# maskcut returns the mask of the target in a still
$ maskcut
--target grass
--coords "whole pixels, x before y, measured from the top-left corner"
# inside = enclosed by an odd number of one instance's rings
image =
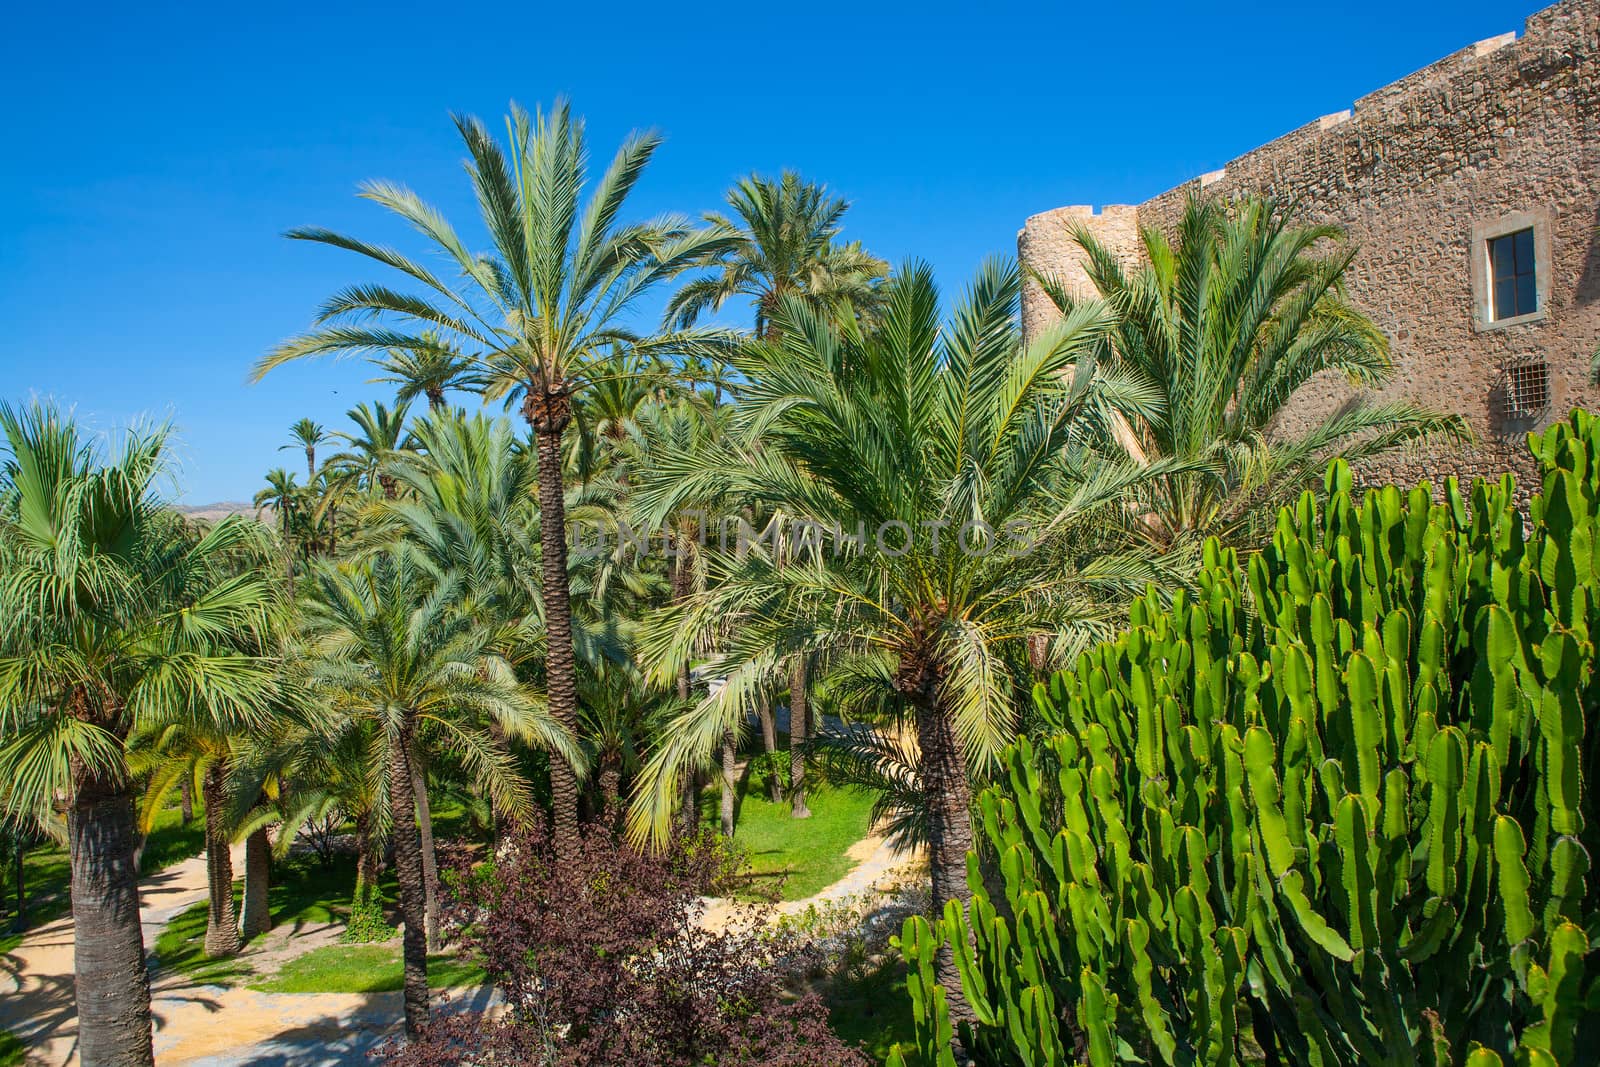
[[[874,796],[868,792],[832,786],[813,780],[806,791],[811,818],[800,820],[792,818],[788,799],[775,804],[767,796],[765,781],[757,774],[746,774],[740,785],[741,795],[737,805],[734,843],[749,855],[753,883],[760,888],[776,888],[785,901],[809,897],[843,877],[856,863],[845,854],[849,848],[867,835]],[[719,786],[714,783],[702,797],[702,809],[708,823],[719,823]]]
[[[882,1063],[897,1045],[909,1053],[915,1046],[915,1025],[910,998],[906,989],[906,969],[903,960],[891,954],[860,973],[843,975],[831,981],[822,993],[829,1010],[829,1026],[840,1038],[858,1046],[875,1062]]]
[[[202,806],[196,803],[193,820],[186,825],[182,821],[181,809],[176,806],[167,807],[159,813],[140,857],[140,874],[150,874],[200,854],[204,848],[204,818]]]
[[[272,976],[252,980],[248,985],[254,990],[271,993],[367,993],[400,990],[403,984],[403,971],[399,947],[395,944],[327,945],[288,961]],[[480,966],[443,954],[429,957],[429,984],[435,988],[482,985],[487,980]]]
[[[346,921],[354,882],[353,864],[336,864],[328,868],[311,858],[297,858],[275,864],[268,901],[276,927],[288,924],[296,929]],[[174,917],[157,937],[154,952],[161,969],[187,975],[196,983],[233,985],[254,974],[249,962],[238,959],[211,960],[204,952],[204,938],[207,918],[207,903],[202,900]],[[235,882],[235,912],[242,906],[242,882]],[[387,896],[393,897],[392,875],[384,884]]]
[[[64,847],[48,841],[28,851],[24,857],[24,870],[28,899],[28,929],[43,925],[67,913],[70,908],[70,859]],[[203,820],[197,806],[196,817],[188,826],[183,825],[180,808],[170,807],[160,813],[140,857],[140,870],[143,875],[155,872],[199,854],[203,849]],[[10,914],[15,902],[13,867],[8,857],[0,876],[4,899],[0,903],[0,915]],[[0,954],[12,952],[26,936],[24,932],[8,932],[0,938]],[[0,1067],[8,1062],[0,1057]]]
[[[24,1063],[27,1050],[21,1040],[8,1031],[0,1030],[0,1067],[20,1067]]]

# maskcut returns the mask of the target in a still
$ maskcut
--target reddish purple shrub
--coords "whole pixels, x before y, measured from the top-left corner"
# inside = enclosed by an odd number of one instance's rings
[[[449,1015],[436,1020],[419,1040],[390,1054],[395,1067],[441,1067],[458,1064],[528,1064],[537,1067],[727,1067],[761,1064],[767,1067],[867,1067],[868,1059],[828,1030],[826,1008],[814,994],[794,996],[786,985],[788,949],[765,934],[709,932],[695,924],[699,897],[717,890],[726,877],[725,855],[712,837],[663,859],[641,855],[594,831],[558,862],[544,833],[530,830],[490,862],[452,861],[449,924],[463,950],[480,959],[505,1001],[504,1009],[491,1015]]]

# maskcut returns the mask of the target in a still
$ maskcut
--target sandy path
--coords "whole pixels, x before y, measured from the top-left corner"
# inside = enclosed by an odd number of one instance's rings
[[[156,1056],[159,1064],[298,1065],[366,1063],[366,1052],[394,1034],[402,1014],[401,994],[343,995],[263,994],[244,989],[190,985],[182,976],[157,974],[152,991]],[[11,1031],[29,1047],[28,1064],[46,1067],[77,1065],[77,1023],[73,979],[73,923],[69,915],[31,931],[16,949],[0,958],[0,1027]],[[168,921],[206,896],[205,858],[198,856],[141,880],[141,922],[147,952]],[[242,848],[234,856],[235,869],[243,869]]]
[[[70,913],[27,934],[17,948],[0,958],[0,1027],[11,1031],[30,1048],[29,1063],[54,1065],[76,1063],[77,1019],[73,984],[74,928]],[[206,896],[206,870],[203,855],[182,862],[143,879],[140,884],[140,915],[146,951],[150,951],[159,932],[172,917]],[[242,846],[234,854],[235,869],[242,869]]]
[[[811,908],[884,890],[902,878],[906,872],[920,861],[920,853],[896,853],[882,836],[873,833],[851,846],[846,855],[858,862],[844,877],[809,897],[776,903],[773,910],[784,915],[802,914]],[[700,922],[706,929],[721,930],[732,924],[742,924],[748,916],[749,905],[723,898],[708,898]]]

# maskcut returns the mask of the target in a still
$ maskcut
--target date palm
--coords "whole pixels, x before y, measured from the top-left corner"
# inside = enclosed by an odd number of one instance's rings
[[[777,307],[787,296],[802,298],[820,310],[833,310],[848,302],[863,311],[875,302],[879,284],[887,273],[887,263],[865,252],[859,243],[840,243],[838,237],[849,201],[830,195],[825,186],[807,181],[787,169],[776,180],[756,174],[739,180],[725,196],[732,215],[708,213],[704,219],[716,229],[733,235],[733,242],[718,258],[718,272],[689,282],[676,292],[667,306],[668,321],[686,327],[736,297],[746,297],[755,307],[755,333],[764,338],[771,329]]]
[[[983,269],[948,323],[940,325],[938,292],[929,269],[912,263],[888,285],[880,325],[865,331],[855,319],[830,320],[793,297],[780,305],[774,322],[779,342],[755,345],[734,362],[748,384],[739,410],[746,436],[717,455],[687,454],[663,465],[644,496],[658,513],[713,490],[826,531],[826,545],[782,560],[764,546],[707,561],[712,575],[689,605],[664,609],[647,619],[639,640],[641,658],[659,674],[676,669],[709,633],[717,637],[715,668],[726,684],[670,725],[637,789],[629,829],[639,842],[663,841],[677,769],[705,761],[739,721],[777,662],[799,655],[878,656],[890,662],[894,686],[910,710],[920,754],[920,786],[936,908],[968,897],[965,860],[971,845],[969,766],[980,766],[1012,736],[1017,722],[1017,664],[1030,637],[1046,640],[1057,662],[1107,630],[1119,601],[1160,571],[1142,554],[1126,555],[1124,497],[1145,474],[1087,453],[1084,444],[1114,408],[1143,411],[1143,395],[1097,373],[1092,356],[1108,325],[1102,306],[1080,305],[1062,323],[1023,347],[1016,327],[1020,282],[1014,266],[992,262]],[[938,969],[951,999],[959,999],[959,979],[948,957]]]
[[[151,1017],[136,887],[134,789],[125,746],[135,730],[190,723],[243,731],[261,718],[275,682],[272,660],[236,651],[266,626],[274,595],[261,577],[236,574],[232,557],[257,536],[255,523],[231,517],[200,533],[188,530],[154,493],[167,468],[167,432],[162,428],[132,432],[115,452],[98,450],[58,410],[37,404],[21,410],[0,406],[0,552],[5,556],[0,598],[0,771],[10,802],[37,811],[57,802],[65,804],[71,853],[79,1055],[85,1064],[138,1065],[152,1064]]]
[[[392,410],[381,402],[370,405],[363,402],[347,412],[347,416],[355,425],[358,433],[336,432],[335,436],[346,444],[347,449],[328,458],[327,469],[342,487],[393,499],[397,490],[396,482],[386,471],[386,463],[412,444],[407,430],[408,402],[399,402]]]
[[[207,923],[203,944],[206,955],[213,958],[235,955],[241,948],[241,939],[234,904],[231,846],[235,827],[229,824],[233,811],[230,776],[234,761],[234,737],[213,723],[171,724],[135,737],[129,745],[130,768],[147,782],[138,816],[139,833],[149,835],[172,790],[182,782],[196,783],[203,801],[204,835],[208,896]]]
[[[374,359],[374,364],[385,373],[369,382],[397,384],[396,400],[399,405],[409,404],[419,396],[425,397],[430,411],[438,412],[444,409],[447,391],[469,391],[479,388],[479,383],[475,361],[462,353],[458,345],[442,337],[435,331],[424,331],[419,339],[421,343],[412,347],[390,349],[383,357]]]
[[[1215,534],[1226,540],[1251,540],[1250,526],[1319,480],[1333,457],[1352,463],[1436,435],[1462,437],[1465,422],[1400,402],[1375,402],[1362,395],[1293,434],[1276,428],[1285,406],[1314,375],[1332,372],[1362,386],[1382,385],[1392,373],[1387,340],[1375,324],[1343,298],[1343,284],[1356,252],[1336,226],[1298,224],[1281,204],[1251,196],[1228,206],[1196,197],[1190,200],[1172,238],[1152,226],[1141,231],[1147,266],[1131,272],[1086,229],[1075,230],[1090,278],[1113,312],[1113,326],[1099,355],[1104,363],[1160,397],[1157,411],[1113,434],[1116,445],[1141,463],[1164,458],[1182,460],[1181,468],[1146,482],[1137,500],[1146,537],[1160,547]],[[1044,278],[1046,290],[1060,309],[1069,312],[1075,302],[1060,283]]]
[[[459,274],[450,281],[398,250],[319,228],[292,230],[289,236],[351,250],[406,277],[412,292],[372,283],[349,287],[329,297],[314,329],[277,347],[254,369],[257,377],[289,361],[314,355],[367,353],[418,347],[428,329],[473,351],[487,397],[519,404],[536,442],[543,598],[546,607],[548,695],[552,712],[569,731],[577,727],[576,682],[564,504],[563,437],[571,421],[573,396],[587,384],[590,366],[620,347],[646,356],[690,352],[727,343],[719,331],[686,331],[641,337],[626,322],[640,298],[665,280],[720,250],[727,240],[672,216],[641,224],[620,221],[628,199],[661,140],[653,133],[630,135],[582,202],[588,172],[584,125],[562,101],[548,113],[531,114],[514,106],[508,121],[509,143],[505,150],[476,118],[458,117],[455,122],[469,154],[467,169],[492,251],[472,252],[446,218],[409,190],[389,182],[367,182],[362,194],[415,227]],[[576,838],[579,783],[574,767],[558,757],[552,765],[552,798],[557,838],[568,843]]]
[[[449,745],[471,775],[493,791],[502,810],[525,814],[533,800],[509,753],[473,724],[493,719],[504,729],[580,767],[583,759],[568,730],[559,725],[491,650],[498,635],[461,607],[460,580],[435,575],[414,551],[399,545],[393,550],[341,568],[323,566],[314,572],[312,593],[301,601],[311,660],[310,683],[338,715],[371,719],[382,738],[385,759],[374,775],[386,779],[404,932],[403,942],[406,1033],[413,1037],[428,1020],[425,876],[417,813],[419,792],[414,769],[423,732],[438,735],[434,743]]]
[[[303,451],[307,466],[308,485],[316,481],[317,474],[316,451],[319,445],[333,439],[327,429],[309,418],[303,418],[296,421],[290,428],[291,443],[281,446],[279,450],[299,449]]]

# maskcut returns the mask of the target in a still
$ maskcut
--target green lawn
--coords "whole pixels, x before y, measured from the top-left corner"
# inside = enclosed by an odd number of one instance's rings
[[[287,961],[276,974],[251,980],[249,988],[268,993],[362,993],[392,991],[402,989],[403,972],[398,943],[365,945],[328,945]],[[482,985],[486,980],[482,968],[449,955],[436,955],[429,958],[429,982],[435,988]]]
[[[353,862],[325,867],[312,858],[296,858],[275,863],[269,901],[275,926],[290,924],[296,928],[346,921],[354,882]],[[173,918],[158,936],[154,950],[161,970],[187,974],[198,983],[231,985],[254,973],[248,963],[238,960],[210,960],[203,951],[208,903],[200,901]],[[235,884],[235,908],[242,907],[242,881]],[[387,896],[393,898],[392,874],[384,886]]]
[[[168,807],[159,813],[140,857],[140,874],[150,874],[200,854],[204,848],[204,820],[202,807],[197,802],[192,821],[184,826],[180,807]]]
[[[792,819],[788,800],[775,804],[768,799],[763,782],[755,775],[747,775],[741,786],[743,791],[736,812],[734,843],[748,853],[755,886],[763,888],[777,888],[785,901],[809,897],[843,877],[856,864],[844,853],[867,834],[874,795],[868,792],[836,787],[813,781],[806,792],[812,817],[801,820]],[[703,797],[703,813],[713,826],[719,822],[719,785],[713,784]]]
[[[915,1026],[910,999],[906,990],[906,967],[896,953],[857,975],[846,975],[833,979],[821,991],[829,1010],[829,1027],[841,1038],[859,1046],[876,1062],[882,1063],[898,1043],[907,1053],[914,1048]]]

